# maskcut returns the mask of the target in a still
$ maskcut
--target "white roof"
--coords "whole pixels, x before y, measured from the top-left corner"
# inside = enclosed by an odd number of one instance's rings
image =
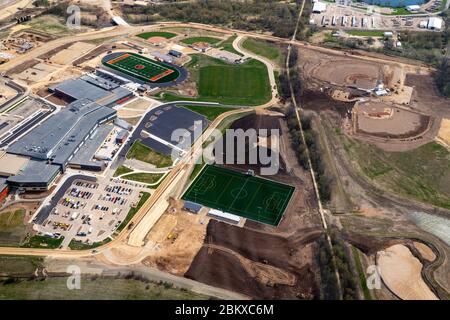
[[[315,2],[313,8],[313,12],[321,12],[326,11],[326,4],[321,2]]]
[[[224,218],[233,221],[238,222],[240,221],[240,217],[236,215],[228,213],[218,210],[214,209],[210,209],[208,213],[210,215],[211,215]]]
[[[410,5],[406,6],[406,8],[409,12],[410,11],[420,10],[420,6],[418,5]]]
[[[113,16],[112,19],[114,22],[115,23],[120,26],[120,25],[124,26],[128,26],[128,24],[122,17],[118,16]]]
[[[442,24],[443,20],[441,18],[435,17],[431,17],[428,21],[428,28],[431,29],[435,29],[440,30],[442,28]]]

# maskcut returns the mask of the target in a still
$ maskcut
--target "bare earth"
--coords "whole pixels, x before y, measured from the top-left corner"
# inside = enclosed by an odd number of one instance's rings
[[[434,261],[436,257],[435,253],[426,245],[420,242],[414,242],[414,246],[419,252],[423,258],[429,261]]]
[[[418,259],[414,257],[408,248],[401,244],[396,244],[383,251],[378,252],[377,258],[377,262],[380,269],[381,276],[387,287],[403,300],[437,300],[436,296],[428,287],[421,276],[422,265]]]

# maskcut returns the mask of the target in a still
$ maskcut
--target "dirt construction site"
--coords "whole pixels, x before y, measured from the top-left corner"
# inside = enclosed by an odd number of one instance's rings
[[[408,65],[401,62],[381,61],[377,55],[362,56],[357,52],[335,52],[324,49],[319,52],[304,47],[299,49],[299,56],[303,57],[298,65],[306,84],[304,92],[305,107],[312,109],[331,109],[341,114],[342,118],[341,125],[345,132],[361,140],[368,141],[388,151],[403,151],[412,149],[431,141],[435,139],[438,134],[442,118],[448,114],[446,99],[440,98],[432,82],[429,69],[420,66]]]

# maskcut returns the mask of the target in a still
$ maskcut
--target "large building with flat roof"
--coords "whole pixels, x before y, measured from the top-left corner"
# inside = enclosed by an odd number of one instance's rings
[[[7,149],[7,153],[27,157],[31,159],[17,174],[8,178],[8,183],[14,186],[24,188],[30,190],[38,190],[47,189],[55,179],[59,172],[63,172],[88,139],[93,136],[100,125],[116,118],[116,110],[96,103],[88,99],[83,98],[72,103],[46,120],[30,131]],[[83,157],[78,157],[77,160],[80,167],[83,162]]]
[[[114,81],[105,77],[93,75],[85,75],[75,79],[71,79],[50,87],[48,90],[63,99],[71,102],[82,99],[88,99],[99,104],[111,107],[118,103],[125,101],[133,96],[132,92],[120,86],[122,84],[118,81]]]

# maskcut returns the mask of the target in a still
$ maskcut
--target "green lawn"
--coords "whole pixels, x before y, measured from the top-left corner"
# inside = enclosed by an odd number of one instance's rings
[[[81,281],[81,289],[77,290],[69,290],[67,287],[67,277],[51,277],[44,280],[19,280],[16,282],[6,284],[0,282],[0,299],[35,300],[92,300],[96,299],[115,300],[155,300],[170,299],[179,300],[208,299],[208,297],[187,290],[175,288],[170,283],[157,283],[147,280],[139,281],[141,280],[107,277],[94,277],[82,276]]]
[[[378,184],[387,192],[394,192],[407,197],[438,206],[450,209],[450,160],[450,153],[443,147],[435,142],[431,142],[413,150],[404,152],[387,152],[369,144],[363,143],[356,140],[350,139],[340,133],[339,137],[350,158],[357,161],[362,172],[368,178]]]
[[[167,156],[157,152],[148,147],[139,141],[135,141],[132,146],[128,152],[126,156],[127,159],[135,159],[155,165],[158,168],[168,167],[172,165],[172,160],[170,156]]]
[[[124,174],[133,172],[133,170],[123,165],[119,166],[121,167],[118,167],[113,176],[116,177],[121,175]]]
[[[146,32],[138,34],[137,37],[143,38],[144,39],[148,39],[152,37],[163,37],[167,39],[170,39],[176,36],[176,34],[175,33],[159,31],[154,31],[156,32]]]
[[[217,46],[218,47],[223,50],[231,52],[242,56],[242,54],[236,50],[235,50],[233,46],[233,42],[237,37],[238,36],[235,35],[231,36],[225,40],[219,43]]]
[[[189,105],[185,106],[182,106],[185,108],[205,116],[208,120],[212,121],[216,118],[221,114],[232,110],[237,110],[234,108],[229,107],[213,106],[194,106]]]
[[[209,100],[225,101],[231,104],[255,105],[262,104],[270,100],[270,87],[267,72],[265,65],[258,61],[254,60],[246,65],[238,66],[231,65],[229,66],[208,66],[200,69],[199,90],[200,96]]]
[[[141,192],[141,197],[139,201],[137,206],[134,208],[132,207],[129,211],[125,219],[117,229],[117,231],[121,231],[129,222],[133,217],[139,210],[148,199],[150,197],[150,193],[145,192]]]
[[[54,249],[59,248],[59,247],[64,239],[64,237],[56,238],[49,237],[47,236],[35,235],[30,238],[27,242],[21,245],[21,247],[28,248],[39,248]]]
[[[129,174],[122,176],[122,179],[132,180],[135,181],[150,184],[154,184],[160,180],[163,175],[164,174],[144,173],[131,173],[133,174]]]
[[[109,237],[104,240],[100,242],[96,242],[90,245],[74,239],[69,243],[69,248],[73,250],[87,250],[96,248],[110,242],[111,240]]]
[[[384,31],[366,30],[348,30],[344,32],[348,33],[350,35],[356,36],[375,37],[383,37],[384,35]]]
[[[163,101],[169,102],[182,99],[188,101],[199,101],[218,102],[224,104],[244,106],[254,106],[263,104],[271,100],[271,91],[267,68],[262,62],[255,60],[250,60],[243,64],[239,65],[232,65],[218,59],[202,55],[192,55],[193,60],[187,67],[190,73],[189,80],[197,83],[198,91],[198,97],[194,98],[190,97],[179,96],[172,93],[167,93],[159,94]]]
[[[242,43],[243,48],[260,56],[265,57],[278,63],[282,62],[282,55],[279,48],[276,44],[266,41],[249,38]]]
[[[125,52],[119,56],[107,61],[102,61],[102,64],[117,71],[125,74],[136,79],[151,83],[164,83],[172,81],[178,78],[181,73],[174,67],[159,61],[154,60],[138,54],[130,52]]]
[[[220,38],[210,37],[191,37],[181,40],[181,42],[186,44],[189,45],[199,42],[205,42],[210,44],[213,45],[222,41]]]

